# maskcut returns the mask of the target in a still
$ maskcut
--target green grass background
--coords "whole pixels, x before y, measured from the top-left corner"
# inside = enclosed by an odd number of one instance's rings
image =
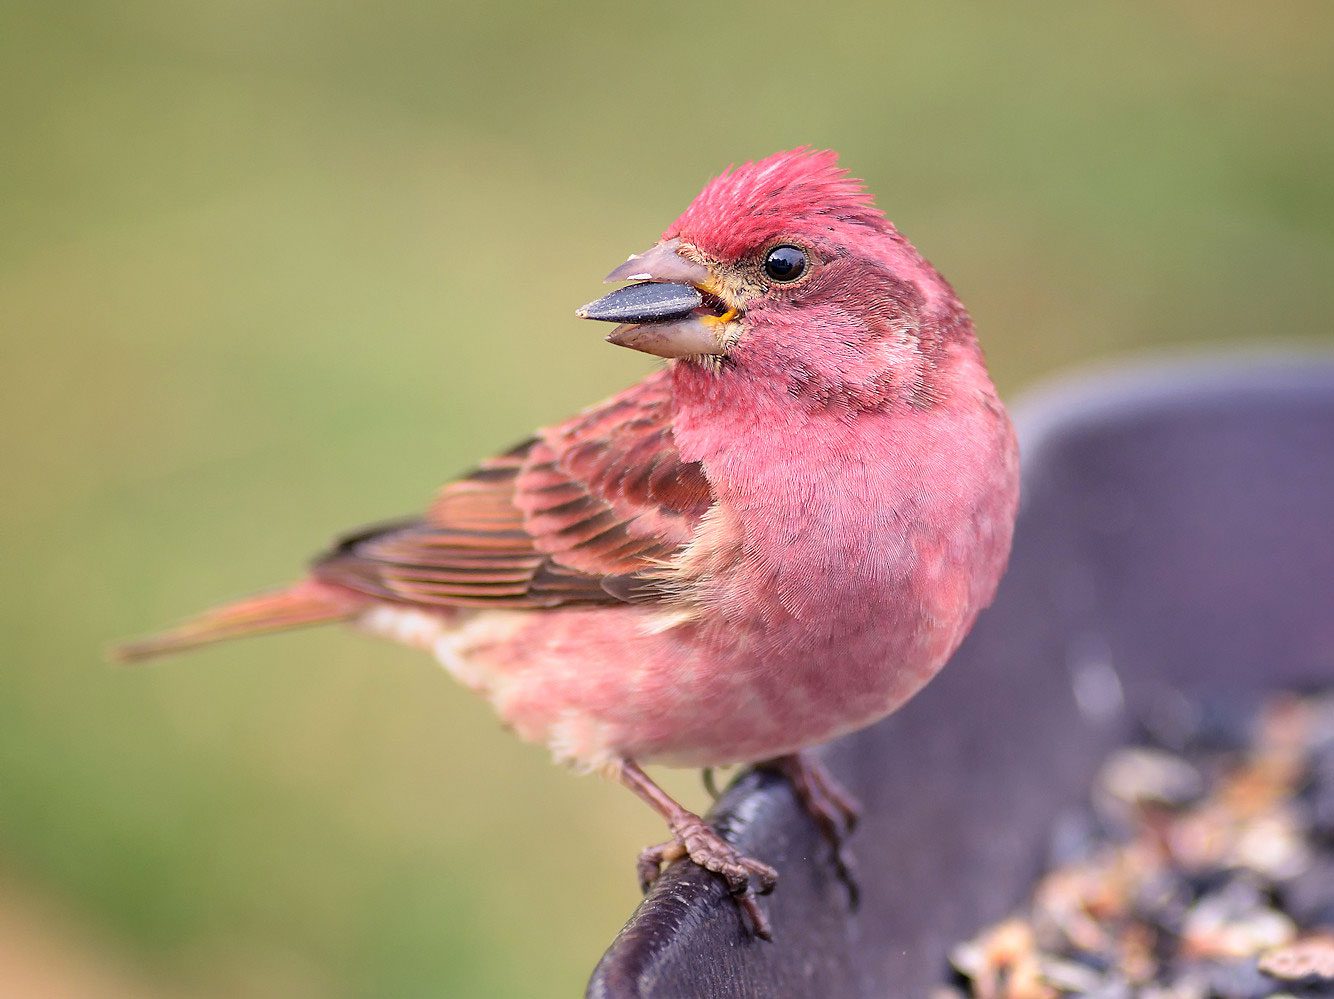
[[[340,632],[303,633],[217,649],[145,671],[113,671],[99,659],[103,643],[288,577],[340,529],[417,509],[446,476],[650,370],[650,359],[612,348],[571,313],[627,253],[648,246],[709,176],[728,163],[803,143],[835,147],[971,306],[1002,389],[1011,394],[1049,371],[1150,346],[1269,341],[1330,343],[1334,300],[1334,8],[1320,0],[1264,5],[1208,2],[795,4],[485,4],[246,0],[58,4],[9,2],[0,4],[0,417],[5,477],[0,578],[0,888],[167,995],[379,997],[573,995],[635,902],[633,854],[662,830],[629,794],[555,770],[421,656]]]

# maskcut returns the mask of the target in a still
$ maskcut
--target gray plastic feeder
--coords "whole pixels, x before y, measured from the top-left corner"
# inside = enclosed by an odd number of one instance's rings
[[[774,924],[774,943],[751,939],[720,882],[679,862],[660,879],[596,968],[589,987],[591,997],[922,997],[943,978],[948,948],[1021,902],[1044,859],[1052,822],[1061,811],[1083,799],[1102,756],[1125,735],[1130,720],[1187,695],[1254,699],[1263,689],[1334,681],[1334,356],[1170,363],[1067,382],[1031,397],[1016,409],[1024,453],[1024,498],[1010,569],[996,602],[940,677],[893,718],[826,748],[825,760],[866,808],[850,846],[859,868],[863,904],[853,914],[826,847],[780,777],[746,773],[722,797],[710,817],[746,852],[778,868],[780,884],[763,902]]]

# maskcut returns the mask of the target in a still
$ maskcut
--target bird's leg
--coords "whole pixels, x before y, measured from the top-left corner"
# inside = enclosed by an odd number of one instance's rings
[[[706,767],[701,769],[701,780],[706,791],[715,802],[720,795],[716,780],[715,769],[712,767]]]
[[[796,753],[766,761],[762,766],[784,774],[790,781],[799,804],[811,816],[820,832],[832,848],[836,872],[847,888],[852,908],[857,908],[860,896],[853,860],[846,848],[846,841],[858,822],[861,812],[860,806],[850,793],[839,784],[822,763],[807,754]]]
[[[667,823],[673,838],[666,843],[647,848],[639,855],[638,870],[641,886],[646,891],[659,875],[662,865],[686,857],[699,866],[721,877],[739,906],[749,918],[754,933],[764,939],[772,939],[768,921],[756,900],[756,895],[769,893],[776,883],[777,873],[772,867],[743,855],[701,819],[671,798],[632,761],[623,759],[613,767],[615,776],[655,810]]]

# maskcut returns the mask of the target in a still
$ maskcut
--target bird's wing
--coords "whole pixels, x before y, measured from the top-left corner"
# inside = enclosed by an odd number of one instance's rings
[[[651,600],[661,592],[653,572],[690,540],[714,497],[700,464],[681,460],[671,433],[671,386],[664,370],[609,400],[483,464],[472,473],[444,487],[423,519],[379,527],[345,539],[314,565],[314,577],[381,598],[418,605],[529,608]]]

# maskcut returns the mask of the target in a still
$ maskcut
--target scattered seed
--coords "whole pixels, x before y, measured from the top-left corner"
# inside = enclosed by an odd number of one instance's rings
[[[1334,692],[1309,696],[1278,694],[1253,712],[1173,700],[1171,712],[1145,722],[1148,741],[1116,751],[1103,765],[1091,795],[1093,807],[1064,815],[1053,828],[1049,872],[1040,879],[1024,909],[953,948],[950,959],[956,974],[932,999],[1058,999],[1069,995],[1101,999],[1311,999],[1334,996]]]
[[[1258,966],[1263,973],[1287,982],[1302,982],[1312,985],[1322,984],[1334,986],[1334,931],[1317,931],[1286,944],[1270,949],[1259,959]]]

